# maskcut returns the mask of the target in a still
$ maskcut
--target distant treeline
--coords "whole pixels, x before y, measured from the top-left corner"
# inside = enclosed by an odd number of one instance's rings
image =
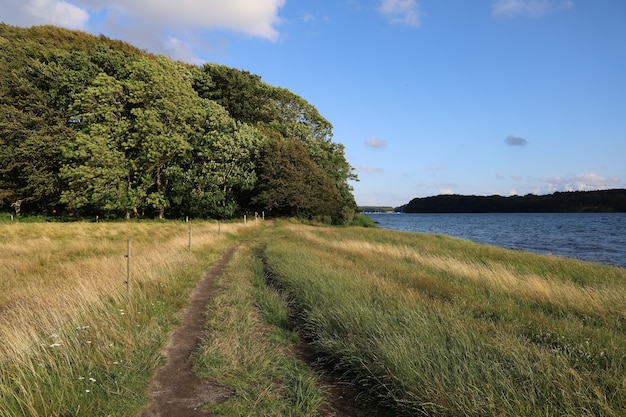
[[[523,196],[515,196],[505,197],[496,195],[488,196],[442,195],[430,197],[413,199],[406,205],[396,208],[396,211],[408,213],[492,213],[501,212],[518,213],[541,212],[626,212],[626,189],[614,189],[610,190],[565,192],[558,192],[548,195],[538,195],[530,194]]]
[[[394,207],[390,206],[358,206],[358,211],[361,212],[369,213],[388,212],[392,212],[394,211]]]

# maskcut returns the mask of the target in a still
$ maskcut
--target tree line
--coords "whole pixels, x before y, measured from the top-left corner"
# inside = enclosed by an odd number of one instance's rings
[[[287,89],[271,86],[249,72],[211,63],[200,66],[175,61],[143,51],[127,43],[51,26],[38,26],[26,29],[0,23],[0,210],[62,216],[139,217],[169,217],[228,218],[245,212],[264,211],[269,215],[308,217],[335,223],[350,221],[357,207],[348,181],[357,179],[345,157],[343,145],[333,141],[332,126],[311,104]]]
[[[541,212],[549,213],[560,212],[626,212],[626,189],[614,189],[610,190],[563,192],[558,192],[548,195],[538,195],[530,194],[523,196],[515,196],[505,197],[496,195],[488,196],[442,195],[430,197],[413,199],[406,205],[396,208],[396,211],[408,213],[495,213],[499,212],[518,213]]]

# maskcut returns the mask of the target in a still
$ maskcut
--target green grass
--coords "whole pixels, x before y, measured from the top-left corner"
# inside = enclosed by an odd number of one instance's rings
[[[325,405],[324,392],[313,373],[290,353],[293,345],[299,341],[296,334],[286,329],[287,319],[286,300],[278,293],[265,286],[263,265],[252,247],[246,247],[238,250],[219,280],[220,290],[210,301],[207,307],[207,326],[209,334],[194,355],[194,363],[199,376],[212,378],[233,390],[234,396],[224,403],[208,406],[212,416],[296,416],[309,417],[320,416]]]
[[[352,226],[363,227],[376,227],[376,224],[372,218],[366,215],[360,213],[356,213],[352,222]]]
[[[623,375],[626,363],[626,270],[553,257],[536,255],[486,246],[448,237],[351,228],[345,229],[283,225],[271,231],[264,255],[276,279],[292,298],[293,314],[303,334],[326,359],[329,367],[338,371],[338,375],[363,393],[410,415],[424,412],[436,416],[543,416],[547,415],[620,416],[626,408],[626,383]]]
[[[467,416],[622,416],[626,407],[626,269],[502,249],[438,235],[413,234],[359,227],[335,227],[278,221],[275,227],[259,228],[224,224],[218,236],[215,223],[194,223],[194,252],[188,253],[188,225],[174,222],[109,223],[28,223],[12,222],[0,223],[0,384],[0,416],[134,415],[146,404],[149,379],[163,360],[160,354],[192,287],[229,246],[245,239],[247,243],[236,251],[218,283],[219,289],[207,306],[207,334],[192,359],[199,375],[216,379],[235,394],[225,402],[208,406],[212,415],[316,416],[329,414],[330,394],[318,377],[292,354],[305,339],[326,368],[357,393],[358,401],[384,404],[400,415]],[[129,293],[123,285],[126,237],[133,236],[133,284]]]

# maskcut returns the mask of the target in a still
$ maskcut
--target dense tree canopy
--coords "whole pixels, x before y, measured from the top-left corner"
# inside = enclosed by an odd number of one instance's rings
[[[43,26],[26,29],[0,24],[0,209],[24,213],[42,213],[62,215],[124,217],[176,217],[188,215],[197,217],[228,218],[242,212],[264,210],[280,215],[316,217],[343,222],[356,208],[349,181],[356,179],[345,158],[343,146],[332,141],[332,125],[308,102],[288,90],[265,84],[258,75],[214,64],[194,66],[149,54],[125,43],[50,26]]]
[[[301,217],[325,217],[338,222],[344,219],[339,218],[343,204],[339,191],[333,184],[331,179],[323,173],[320,167],[315,163],[302,143],[283,139],[270,139],[265,144],[258,167],[260,183],[254,201],[261,206],[266,207],[269,212],[281,215],[290,214],[295,214]]]

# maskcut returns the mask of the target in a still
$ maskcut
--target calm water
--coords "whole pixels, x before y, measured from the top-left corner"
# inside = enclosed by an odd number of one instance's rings
[[[626,213],[547,213],[518,214],[501,213],[497,214],[369,214],[382,228],[402,231],[444,234],[493,245],[539,253],[570,257],[590,261],[616,265],[626,267]]]

